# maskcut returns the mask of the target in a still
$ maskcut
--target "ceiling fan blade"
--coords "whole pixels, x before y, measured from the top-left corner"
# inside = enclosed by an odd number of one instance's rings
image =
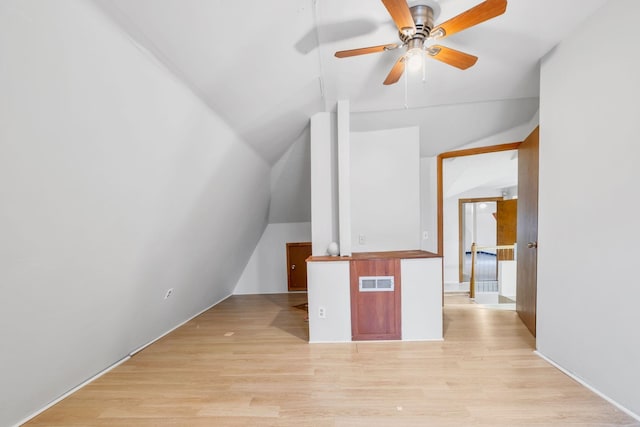
[[[458,15],[439,25],[431,31],[430,36],[436,39],[440,39],[451,35],[503,14],[506,10],[507,4],[507,0],[487,0],[474,7]]]
[[[426,51],[428,55],[442,62],[460,69],[465,70],[474,65],[478,59],[477,57],[457,50],[438,45],[434,45],[429,47]]]
[[[398,48],[400,46],[396,44],[388,44],[386,45],[382,45],[362,48],[340,51],[336,52],[335,57],[342,58],[373,53],[381,52]]]
[[[401,33],[411,35],[415,34],[416,30],[415,23],[411,14],[410,8],[407,4],[406,0],[382,0],[382,2],[387,9],[398,29]]]
[[[404,71],[405,67],[405,62],[406,58],[403,54],[396,62],[386,78],[383,85],[389,85],[397,83]]]

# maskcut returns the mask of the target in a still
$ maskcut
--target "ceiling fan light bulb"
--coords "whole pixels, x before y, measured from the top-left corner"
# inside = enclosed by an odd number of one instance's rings
[[[424,52],[419,48],[415,48],[407,51],[407,66],[408,70],[413,72],[418,71],[422,68],[423,64],[423,58]]]

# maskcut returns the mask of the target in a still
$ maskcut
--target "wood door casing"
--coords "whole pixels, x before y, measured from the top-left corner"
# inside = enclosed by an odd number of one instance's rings
[[[539,160],[539,127],[534,130],[520,146],[518,150],[518,196],[519,204],[518,208],[517,243],[517,272],[516,311],[523,322],[535,337],[536,333],[537,287],[537,246],[538,224],[538,182]],[[529,243],[535,243],[536,247],[528,247]]]
[[[401,340],[401,304],[400,259],[373,259],[371,260],[351,260],[350,265],[351,307],[352,340]],[[394,291],[360,292],[359,287],[359,280],[360,276],[394,276]]]
[[[311,256],[311,242],[301,242],[299,243],[286,243],[287,261],[288,291],[307,291],[307,272],[306,259]]]

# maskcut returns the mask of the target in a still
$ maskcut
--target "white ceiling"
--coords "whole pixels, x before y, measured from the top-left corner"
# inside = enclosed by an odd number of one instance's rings
[[[442,40],[440,44],[478,56],[477,64],[465,72],[433,60],[427,60],[425,83],[420,76],[405,76],[395,85],[383,87],[382,83],[401,50],[341,59],[333,57],[334,51],[397,42],[397,30],[380,0],[253,0],[238,1],[218,0],[94,0],[138,44],[152,53],[234,129],[269,163],[274,164],[304,132],[310,117],[317,112],[333,110],[338,99],[349,99],[353,117],[352,129],[359,130],[380,127],[421,126],[422,155],[436,154],[528,122],[537,110],[539,87],[539,60],[573,28],[607,0],[510,0],[505,14]],[[480,0],[439,0],[440,12],[436,25],[478,4]]]

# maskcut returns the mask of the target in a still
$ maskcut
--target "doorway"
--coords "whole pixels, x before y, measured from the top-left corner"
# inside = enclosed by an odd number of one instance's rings
[[[496,219],[493,215],[497,211],[495,202],[517,196],[518,165],[517,150],[518,143],[444,153],[438,157],[438,253],[443,257],[444,269],[444,291],[470,292],[469,272],[465,270],[466,252],[471,252],[471,242],[486,247],[496,246]],[[483,211],[483,221],[473,220],[474,214]],[[496,248],[483,251],[492,252],[495,258]],[[466,213],[467,207],[474,210]],[[465,216],[470,216],[465,225]],[[473,237],[474,241],[464,242]]]
[[[441,153],[437,158],[437,190],[438,254],[444,257],[444,195],[443,178],[444,160],[449,159],[455,159],[480,154],[493,153],[514,150],[518,153],[518,190],[520,194],[519,200],[527,200],[523,205],[517,207],[517,291],[516,310],[523,322],[535,337],[536,325],[536,303],[537,285],[536,281],[537,259],[537,215],[539,126],[522,142]]]
[[[486,246],[495,246],[497,243],[497,219],[495,215],[497,208],[496,202],[503,200],[498,197],[486,197],[482,198],[477,198],[459,199],[458,215],[459,227],[459,283],[470,282],[471,272],[472,244],[474,243]],[[497,280],[497,269],[492,272],[486,269],[482,269],[483,274],[488,275],[493,280]],[[481,253],[484,258],[493,256],[495,257],[497,253],[493,251],[489,250]]]

